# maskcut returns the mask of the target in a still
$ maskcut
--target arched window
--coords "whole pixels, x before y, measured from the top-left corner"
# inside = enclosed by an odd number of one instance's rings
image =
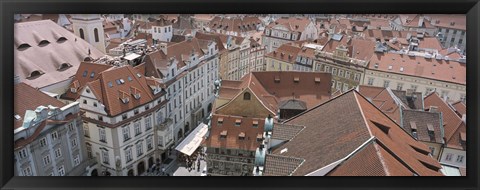
[[[98,29],[96,28],[95,27],[94,32],[95,42],[99,42]]]
[[[251,96],[249,92],[245,92],[244,95],[244,100],[250,100],[251,98]]]
[[[82,39],[86,39],[84,37],[84,32],[82,28],[80,28],[79,31],[80,36]]]

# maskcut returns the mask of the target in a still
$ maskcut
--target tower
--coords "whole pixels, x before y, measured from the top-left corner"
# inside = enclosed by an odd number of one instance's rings
[[[83,39],[95,47],[101,52],[106,53],[105,46],[104,31],[103,26],[103,22],[102,18],[100,14],[73,14],[71,19],[73,26],[74,34],[79,37]]]
[[[173,36],[173,32],[172,23],[163,17],[160,17],[160,18],[152,22],[152,38],[158,41],[166,42],[170,42]]]

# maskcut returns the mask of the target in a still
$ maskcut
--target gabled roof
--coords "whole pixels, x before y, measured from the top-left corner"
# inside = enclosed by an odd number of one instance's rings
[[[452,105],[456,112],[461,118],[462,116],[462,115],[466,114],[466,106],[462,101],[459,101],[452,103]]]
[[[80,92],[86,84],[87,83],[93,81],[97,79],[100,73],[113,67],[111,65],[101,64],[86,62],[82,62],[72,80],[72,82],[66,92],[62,96],[62,98],[71,100],[75,100],[79,98],[80,94]],[[71,88],[75,88],[76,89],[76,93],[71,92]]]
[[[301,51],[301,48],[287,43],[288,44],[282,44],[280,47],[273,51],[265,55],[265,57],[268,57],[277,60],[293,64],[295,63],[297,56]]]
[[[88,87],[99,101],[105,105],[105,110],[109,116],[115,116],[145,104],[153,101],[164,93],[159,93],[154,96],[152,88],[147,83],[146,77],[140,73],[130,65],[127,66],[117,67],[101,72],[99,78],[86,84],[86,87]],[[128,103],[123,103],[122,98],[127,98],[129,99]],[[140,98],[135,98],[133,94],[140,94]]]
[[[292,139],[306,127],[304,126],[296,125],[277,123],[276,122],[272,132],[272,139],[285,140],[287,141]]]
[[[375,168],[382,170],[388,175],[409,175],[413,173],[422,176],[430,176],[443,175],[438,171],[441,167],[439,163],[428,155],[429,151],[427,146],[415,140],[398,125],[357,92],[358,91],[352,90],[313,108],[312,108],[286,121],[287,124],[304,125],[306,128],[299,133],[296,137],[272,151],[273,154],[304,159],[305,161],[301,166],[296,169],[293,175],[301,176],[309,174],[330,164],[350,156],[349,158],[359,156],[363,161],[377,156],[375,167],[367,167],[372,170]],[[386,151],[382,151],[379,147],[377,151],[363,152],[367,149],[361,147],[369,147],[364,143],[372,141]],[[350,172],[351,175],[355,175],[355,172]],[[266,166],[265,173],[269,170]],[[401,171],[397,171],[400,167]]]
[[[35,110],[39,106],[47,106],[51,105],[59,108],[65,106],[64,103],[36,89],[24,83],[19,83],[14,86],[14,115],[19,115],[21,119],[14,119],[14,130],[22,126],[24,117],[27,110]]]
[[[312,21],[305,17],[286,17],[288,18],[283,17],[276,20],[268,25],[267,28],[271,28],[270,29],[278,25],[284,26],[286,28],[290,31],[293,32],[304,32],[306,28]]]
[[[33,87],[40,88],[66,80],[73,76],[76,72],[81,62],[88,57],[95,59],[100,58],[104,54],[84,40],[50,20],[43,20],[41,21],[26,22],[20,23],[15,23],[14,28],[14,67],[15,75],[20,76],[21,80]],[[36,71],[43,74],[36,76],[31,76]]]
[[[429,109],[431,106],[435,106],[439,109],[437,110],[442,113],[444,129],[445,131],[445,139],[447,146],[452,148],[463,149],[460,139],[460,133],[466,133],[466,124],[462,120],[449,105],[440,98],[436,92],[432,92],[426,96],[424,100],[425,102],[425,109]]]
[[[264,172],[263,175],[266,176],[290,176],[304,161],[304,160],[300,158],[281,156],[282,155],[267,154],[265,160],[266,158],[265,164],[265,168],[270,168]]]
[[[236,17],[224,17],[216,16],[216,17],[212,19],[209,23],[209,27],[214,30],[220,29],[221,30],[237,32],[241,32],[254,31],[256,30],[256,26],[262,24],[262,21],[257,17],[242,17],[244,18]]]

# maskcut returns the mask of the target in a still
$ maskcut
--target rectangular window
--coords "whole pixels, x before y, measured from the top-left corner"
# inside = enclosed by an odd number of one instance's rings
[[[131,148],[130,148],[126,150],[126,155],[125,153],[126,157],[126,161],[127,163],[131,161],[132,161],[132,153]]]
[[[343,90],[344,92],[348,91],[348,85],[349,84],[345,83],[343,85]]]
[[[134,115],[137,115],[139,113],[139,109],[135,109],[134,111]]]
[[[368,81],[368,85],[372,86],[374,81],[374,78],[369,78]]]
[[[106,136],[105,129],[103,128],[99,128],[99,137],[101,138],[99,138],[101,142],[107,143],[106,142]]]
[[[354,80],[356,81],[360,81],[360,77],[361,75],[357,73],[357,74],[354,75]]]
[[[122,114],[122,120],[128,119],[127,118],[127,114],[125,113],[126,114]]]
[[[137,136],[141,134],[140,120],[134,123],[135,136]]]
[[[389,85],[390,81],[386,80],[384,80],[384,84],[383,87],[385,88],[389,87]]]
[[[43,157],[43,161],[45,167],[46,166],[51,163],[51,160],[50,155],[45,155],[47,156]]]
[[[397,89],[398,90],[402,90],[403,88],[403,83],[398,83],[397,86],[396,90]]]
[[[58,139],[58,134],[56,131],[51,134],[52,141],[54,141]]]
[[[122,130],[124,142],[128,141],[130,138],[130,133],[129,126],[127,125],[123,127]]]
[[[453,154],[451,153],[447,153],[445,160],[447,161],[451,161],[453,156]]]
[[[46,138],[42,138],[40,141],[40,146],[43,147],[47,146],[47,139]]]
[[[344,70],[340,69],[339,68],[339,72],[338,72],[340,77],[344,77]]]
[[[332,75],[337,75],[337,69],[336,68],[332,68]]]
[[[91,159],[93,158],[92,149],[90,144],[90,146],[88,145],[86,146],[87,154],[88,158]]]
[[[143,153],[143,143],[139,142],[141,143],[136,144],[137,156],[138,157],[142,155]]]
[[[62,156],[61,149],[59,148],[58,147],[55,151],[55,157],[58,158]]]
[[[77,145],[77,140],[78,139],[74,138],[71,140],[71,144],[72,148],[75,148]]]
[[[63,165],[59,167],[58,170],[59,176],[64,176],[65,174],[64,166]]]
[[[146,140],[147,145],[147,149],[148,151],[152,149],[153,149],[152,138],[153,137],[148,137]]]
[[[84,131],[84,136],[86,137],[90,137],[89,131],[89,127],[88,124],[84,123],[83,127]]]
[[[345,78],[350,79],[350,72],[349,71],[345,71]]]
[[[337,80],[336,88],[337,90],[341,90],[342,86],[342,82],[338,81]]]
[[[80,160],[79,155],[76,155],[74,158],[74,166],[78,166],[80,164]]]
[[[108,152],[104,150],[102,150],[102,162],[105,164],[109,164],[109,159]]]
[[[148,116],[146,116],[145,119],[145,131],[147,131],[151,129],[152,127],[151,123],[151,119],[150,115]]]
[[[456,161],[458,163],[463,163],[463,160],[464,156],[460,155],[458,155]]]
[[[23,170],[23,176],[31,176],[32,174],[31,168],[29,166],[24,169]]]
[[[69,132],[74,132],[75,130],[74,122],[70,123],[68,125]]]

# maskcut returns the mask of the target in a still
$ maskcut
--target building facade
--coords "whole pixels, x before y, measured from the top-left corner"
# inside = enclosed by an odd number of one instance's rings
[[[71,20],[72,24],[75,35],[85,40],[100,51],[105,54],[106,52],[105,36],[103,26],[103,19],[100,14],[73,14]]]
[[[303,17],[294,17],[286,18],[288,17],[283,17],[278,19],[271,23],[266,27],[262,36],[262,45],[266,46],[267,50],[267,54],[273,51],[282,45],[289,42],[306,40],[309,39],[316,39],[318,36],[318,30],[313,22],[307,18]]]

